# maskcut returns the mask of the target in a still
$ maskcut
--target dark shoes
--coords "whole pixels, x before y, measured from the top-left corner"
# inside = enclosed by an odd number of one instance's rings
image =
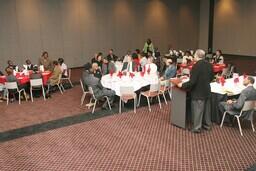
[[[212,127],[208,126],[205,125],[201,127],[204,129],[210,131],[212,129],[210,128]]]
[[[194,133],[201,133],[201,130],[199,129],[191,129],[191,132]]]

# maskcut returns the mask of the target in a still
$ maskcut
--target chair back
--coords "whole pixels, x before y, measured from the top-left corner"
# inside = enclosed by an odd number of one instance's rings
[[[150,84],[150,88],[149,92],[152,93],[156,93],[157,92],[158,93],[160,89],[160,85],[159,82],[155,84]]]
[[[36,86],[42,86],[43,84],[41,77],[40,79],[30,79],[30,83],[31,87]]]
[[[68,78],[71,79],[71,69],[69,67],[68,72]]]
[[[18,90],[18,87],[17,82],[7,82],[5,83],[5,87],[8,91],[8,89],[13,90],[14,89]]]
[[[228,73],[229,68],[224,68],[221,74],[221,76],[222,76],[226,77]]]
[[[255,101],[253,100],[247,100],[249,101],[245,101],[244,106],[243,104],[242,112],[253,110],[254,110],[255,106]]]
[[[120,89],[120,96],[125,95],[133,95],[134,93],[134,88],[131,86],[121,86]]]
[[[82,80],[80,78],[80,84],[83,91],[83,92],[87,92],[86,91],[83,84]]]
[[[96,99],[96,98],[93,91],[92,87],[88,87],[88,90],[90,94],[91,94],[94,99]]]
[[[59,76],[57,84],[60,84],[62,76],[62,74],[59,74]]]

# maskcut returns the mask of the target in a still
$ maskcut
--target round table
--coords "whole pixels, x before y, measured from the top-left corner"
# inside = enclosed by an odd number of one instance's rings
[[[21,72],[17,72],[15,77],[16,77],[21,85],[23,85],[29,83],[30,79],[29,75],[33,74],[32,73],[32,71],[27,75],[25,75],[25,74]],[[45,71],[41,73],[42,75],[43,84],[46,85],[49,78],[50,78],[51,74],[51,72],[49,71]],[[6,81],[6,76],[0,76],[0,84],[4,84]]]
[[[101,85],[102,83],[103,87],[113,90],[114,90],[117,96],[120,96],[120,87],[133,87],[134,89],[134,91],[136,91],[143,87],[151,84],[155,84],[159,82],[159,79],[157,74],[155,73],[149,73],[151,74],[146,73],[143,75],[139,72],[135,72],[134,75],[133,79],[128,72],[124,77],[124,75],[120,78],[117,73],[115,73],[111,76],[110,74],[106,75],[103,76],[101,80]]]

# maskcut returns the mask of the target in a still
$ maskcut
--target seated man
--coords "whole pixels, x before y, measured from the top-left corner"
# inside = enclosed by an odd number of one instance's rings
[[[50,89],[51,87],[56,85],[58,83],[59,79],[59,77],[62,73],[61,69],[58,62],[57,61],[53,61],[54,68],[52,73],[48,81],[47,82],[47,87],[48,87],[46,92],[46,96],[48,97],[50,96],[49,92],[50,94]]]
[[[136,65],[134,61],[133,60],[132,56],[128,55],[130,56],[127,56],[127,62],[124,62],[123,64],[122,71],[133,72],[137,71],[136,70]]]
[[[245,101],[250,100],[256,100],[256,90],[253,86],[255,80],[253,79],[255,78],[248,76],[250,77],[245,78],[243,82],[243,85],[247,87],[242,91],[237,100],[229,100],[226,102],[220,102],[219,106],[219,110],[220,110],[222,114],[226,111],[235,110],[240,111],[242,109],[245,102]],[[231,123],[233,122],[230,119]]]
[[[4,75],[0,70],[0,76],[3,76]]]
[[[113,62],[109,61],[107,57],[106,56],[103,60],[102,69],[102,75],[106,75],[110,73],[111,72],[115,72],[116,71],[115,64]]]
[[[62,78],[67,78],[68,76],[68,68],[66,64],[64,63],[64,59],[62,58],[58,58],[58,62],[60,66],[62,73]]]
[[[109,60],[107,61],[112,61],[116,62],[118,58],[113,52],[113,49],[110,49],[109,52],[109,54],[105,57]]]
[[[17,65],[14,64],[12,60],[8,60],[7,62],[8,66],[7,65],[6,69],[9,68],[13,70],[15,70],[17,66]]]
[[[29,59],[28,58],[25,62],[26,67],[27,65],[27,70],[33,70],[33,65]]]
[[[95,77],[96,77],[100,79],[101,79],[102,76],[101,71],[97,63],[92,63],[92,71]]]
[[[103,87],[101,83],[99,78],[95,77],[92,72],[92,68],[90,63],[88,63],[84,66],[85,70],[83,73],[82,78],[84,84],[92,88],[96,99],[100,99],[107,95],[108,99],[109,97],[110,105],[113,105],[115,93],[113,90],[110,90]],[[107,109],[108,105],[106,100],[102,107],[103,109]]]
[[[172,59],[167,59],[166,62],[167,69],[166,67],[164,74],[160,79],[161,81],[168,80],[171,78],[175,77],[176,73],[176,66]]]
[[[157,65],[154,63],[153,62],[154,58],[151,56],[149,56],[147,62],[147,63],[142,70],[144,70],[144,72],[153,73],[157,73]]]

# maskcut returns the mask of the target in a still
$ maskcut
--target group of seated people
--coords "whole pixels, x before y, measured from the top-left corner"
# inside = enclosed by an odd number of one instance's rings
[[[102,76],[120,71],[123,72],[138,72],[142,71],[146,72],[150,70],[151,73],[154,73],[160,76],[159,80],[162,82],[176,76],[176,63],[175,59],[167,59],[165,63],[166,66],[164,72],[160,73],[158,71],[158,67],[155,63],[155,58],[150,51],[146,54],[138,49],[134,50],[133,52],[129,51],[127,53],[124,57],[120,58],[113,53],[113,49],[110,49],[108,55],[104,57],[101,52],[97,53],[92,59],[90,63],[85,64],[84,69],[82,76],[82,80],[85,87],[92,87],[95,93],[96,98],[101,98],[99,97],[107,96],[111,99],[113,98],[115,94],[112,90],[108,90],[102,86],[100,81]],[[104,104],[102,108],[106,108],[106,104]],[[120,63],[121,68],[118,67]],[[114,101],[110,100],[112,104],[112,102]]]
[[[62,78],[67,78],[68,76],[68,70],[67,66],[64,62],[64,58],[58,58],[58,60],[51,60],[48,55],[48,52],[43,52],[41,58],[40,56],[39,61],[37,65],[33,64],[32,63],[29,59],[26,60],[24,65],[20,68],[19,66],[14,64],[13,61],[9,60],[7,62],[7,67],[5,68],[6,76],[6,82],[17,82],[17,84],[20,90],[22,88],[26,90],[26,92],[29,92],[29,83],[24,85],[19,82],[15,75],[16,72],[24,72],[25,70],[29,71],[28,70],[32,71],[32,74],[29,75],[30,79],[38,79],[42,78],[42,71],[47,71],[51,72],[51,76],[49,78],[47,82],[47,85],[44,85],[46,89],[46,97],[51,97],[50,93],[51,87],[57,84],[59,80],[60,74]],[[7,91],[6,88],[1,98],[5,100],[5,98]],[[0,75],[4,76],[4,73],[0,71]],[[10,101],[11,101],[15,100],[14,99],[13,97]],[[27,97],[29,97],[28,94]]]
[[[192,50],[187,50],[184,52],[180,50],[175,50],[171,47],[170,46],[168,53],[164,55],[167,59],[172,58],[183,59],[181,60],[182,62],[180,63],[187,64],[188,64],[194,61],[195,61],[194,56],[194,51]],[[224,64],[224,58],[221,50],[219,48],[211,58],[207,59],[210,63],[219,64]]]

